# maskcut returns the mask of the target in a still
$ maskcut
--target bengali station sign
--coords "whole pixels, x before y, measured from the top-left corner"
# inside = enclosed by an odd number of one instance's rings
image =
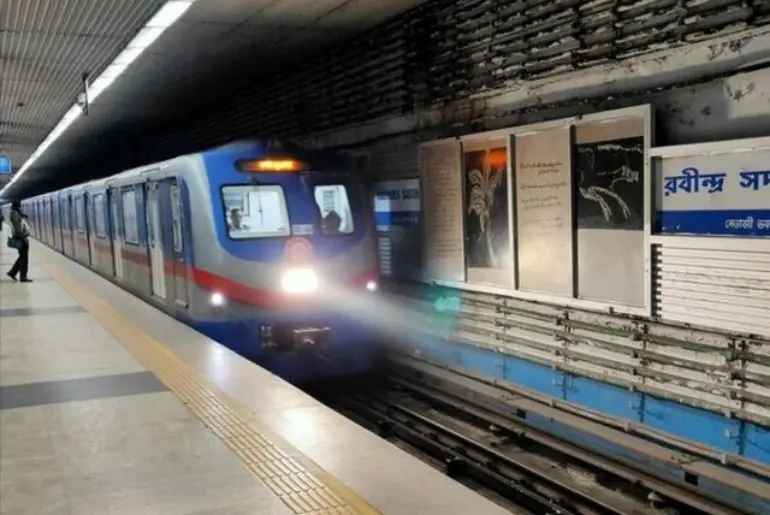
[[[416,179],[390,180],[377,183],[374,202],[375,220],[378,232],[388,232],[394,227],[410,227],[420,225],[421,199],[420,180]]]
[[[657,215],[656,226],[657,232],[665,234],[725,235],[770,237],[770,148],[762,150],[669,158],[662,158],[657,167]]]

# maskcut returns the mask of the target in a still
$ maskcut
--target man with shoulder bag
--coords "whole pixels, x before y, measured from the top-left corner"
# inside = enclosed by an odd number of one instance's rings
[[[26,283],[33,282],[28,277],[29,255],[29,227],[25,216],[21,210],[21,203],[18,201],[14,201],[11,206],[10,221],[12,232],[7,241],[8,247],[18,250],[18,257],[10,271],[6,274],[15,282],[17,280],[16,275],[20,276],[20,281]]]

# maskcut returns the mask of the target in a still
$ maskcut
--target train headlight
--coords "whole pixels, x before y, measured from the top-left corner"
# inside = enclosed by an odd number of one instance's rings
[[[307,268],[301,268],[299,269],[291,269],[285,272],[281,280],[282,289],[287,293],[294,294],[313,293],[318,287],[318,278],[316,273],[313,269]]]
[[[366,284],[366,289],[371,292],[375,292],[378,288],[378,283],[375,281],[368,281]]]
[[[218,292],[213,292],[210,297],[210,301],[211,305],[215,307],[219,307],[223,306],[225,302],[225,298],[223,294]]]

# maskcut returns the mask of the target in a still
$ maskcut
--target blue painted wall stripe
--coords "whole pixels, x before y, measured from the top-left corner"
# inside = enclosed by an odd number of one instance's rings
[[[377,226],[413,226],[418,224],[420,220],[420,216],[419,212],[409,211],[395,211],[391,212],[375,212],[375,222]]]
[[[660,233],[677,233],[727,235],[752,236],[770,237],[770,210],[745,210],[706,210],[684,211],[661,211],[657,212],[656,231]]]

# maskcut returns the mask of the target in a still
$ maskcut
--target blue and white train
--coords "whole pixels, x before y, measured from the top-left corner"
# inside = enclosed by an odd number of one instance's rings
[[[22,204],[36,238],[222,344],[288,380],[297,382],[364,373],[375,355],[375,336],[368,324],[347,314],[342,299],[355,302],[357,296],[371,297],[378,288],[378,268],[374,228],[367,192],[345,159],[333,154],[307,150],[276,142],[248,141],[176,158],[25,200]]]

